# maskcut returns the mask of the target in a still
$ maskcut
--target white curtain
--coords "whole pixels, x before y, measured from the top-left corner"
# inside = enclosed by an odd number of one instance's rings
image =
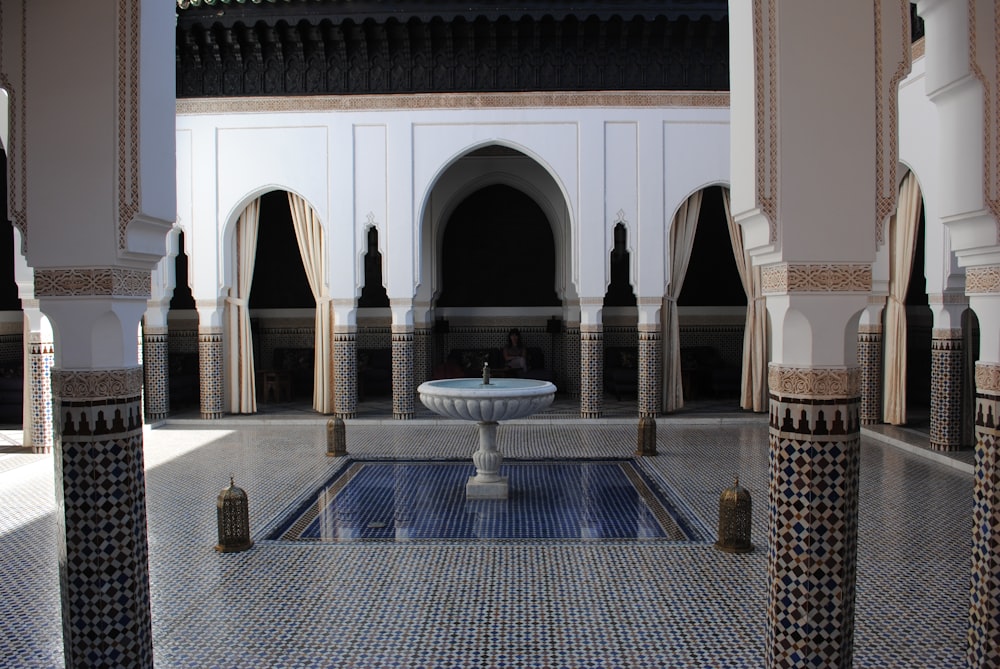
[[[694,242],[695,235],[702,198],[702,190],[692,195],[681,205],[671,225],[669,241],[670,265],[670,279],[665,296],[662,317],[664,375],[663,392],[663,412],[671,412],[684,407],[683,396],[678,315],[676,300],[680,294]]]
[[[322,226],[313,208],[301,196],[288,192],[288,199],[298,246],[305,271],[316,305],[314,351],[314,385],[313,408],[320,413],[332,413],[334,409],[332,362],[330,343],[332,339],[332,322],[331,301],[325,285],[325,260],[326,256]]]
[[[766,309],[761,290],[761,281],[760,268],[754,265],[745,250],[741,228],[733,220],[730,207],[730,192],[728,188],[722,188],[722,193],[729,234],[737,267],[747,299],[747,311],[744,331],[741,385],[741,407],[756,412],[764,412],[768,407],[766,382],[767,370],[766,347]]]
[[[888,239],[889,249],[889,295],[885,314],[884,345],[884,378],[883,421],[889,424],[898,425],[906,423],[906,360],[907,352],[905,299],[913,264],[921,211],[921,198],[919,186],[914,175],[910,171],[901,184],[896,213],[890,218]]]
[[[230,398],[231,412],[245,414],[256,412],[256,398],[253,355],[248,300],[252,283],[257,241],[260,207],[258,198],[249,203],[238,220],[236,231],[236,252],[237,270],[236,280],[228,298],[229,327],[227,333],[230,376]]]

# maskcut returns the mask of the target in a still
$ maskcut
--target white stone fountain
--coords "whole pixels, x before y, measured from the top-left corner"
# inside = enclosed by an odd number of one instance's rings
[[[417,389],[421,402],[431,411],[449,417],[477,422],[479,427],[479,447],[472,457],[477,474],[469,479],[466,488],[466,499],[507,499],[509,490],[507,477],[501,476],[499,471],[503,458],[496,445],[496,434],[499,421],[525,417],[543,410],[552,403],[557,388],[549,381],[515,378],[490,379],[488,367],[484,367],[483,378],[444,379],[424,382]]]

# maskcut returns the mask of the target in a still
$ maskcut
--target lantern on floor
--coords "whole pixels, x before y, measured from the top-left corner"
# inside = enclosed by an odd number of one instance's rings
[[[657,455],[656,439],[656,422],[654,417],[650,416],[643,416],[639,418],[638,437],[636,456],[653,456]]]
[[[336,457],[347,455],[345,423],[341,417],[337,416],[327,422],[327,450],[326,452],[327,456]]]
[[[719,505],[719,517],[718,540],[715,544],[716,548],[722,551],[732,553],[746,553],[751,552],[755,549],[750,541],[751,525],[751,500],[749,492],[740,485],[737,477],[732,487],[728,488],[721,493]]]
[[[253,546],[253,542],[250,537],[248,507],[248,500],[245,491],[235,485],[233,476],[231,476],[230,485],[223,489],[218,496],[217,505],[219,543],[214,547],[217,551],[225,553],[247,550]]]

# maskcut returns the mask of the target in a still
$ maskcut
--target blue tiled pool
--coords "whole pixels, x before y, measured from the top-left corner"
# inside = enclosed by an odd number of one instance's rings
[[[670,495],[652,480],[634,459],[587,461],[505,461],[500,473],[509,478],[510,495],[507,500],[465,500],[465,483],[476,471],[470,461],[349,461],[283,521],[267,539],[326,542],[370,540],[452,540],[501,539],[522,540],[597,539],[702,540],[694,526],[670,500]]]

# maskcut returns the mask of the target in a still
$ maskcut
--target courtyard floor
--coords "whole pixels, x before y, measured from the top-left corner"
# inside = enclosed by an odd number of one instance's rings
[[[326,419],[303,407],[270,405],[254,416],[207,421],[181,417],[147,428],[144,436],[154,650],[157,668],[400,667],[763,667],[767,570],[767,424],[763,414],[693,412],[657,419],[657,456],[645,459],[703,527],[715,532],[719,496],[736,474],[753,499],[752,554],[736,555],[716,551],[712,541],[618,540],[460,540],[305,543],[264,538],[311,487],[330,476],[342,459],[326,456]],[[945,456],[928,452],[921,431],[882,427],[862,432],[854,667],[963,667],[969,604],[972,489],[971,451]],[[63,662],[52,456],[24,452],[15,429],[0,434],[0,667],[61,667]],[[501,424],[498,443],[507,459],[630,457],[636,449],[637,421],[610,401],[603,419],[579,420],[565,404],[537,417]],[[346,426],[350,456],[407,459],[468,457],[475,448],[475,426],[418,412],[416,420],[395,421],[371,404]],[[240,553],[217,553],[216,498],[231,476],[248,493],[254,548]]]

